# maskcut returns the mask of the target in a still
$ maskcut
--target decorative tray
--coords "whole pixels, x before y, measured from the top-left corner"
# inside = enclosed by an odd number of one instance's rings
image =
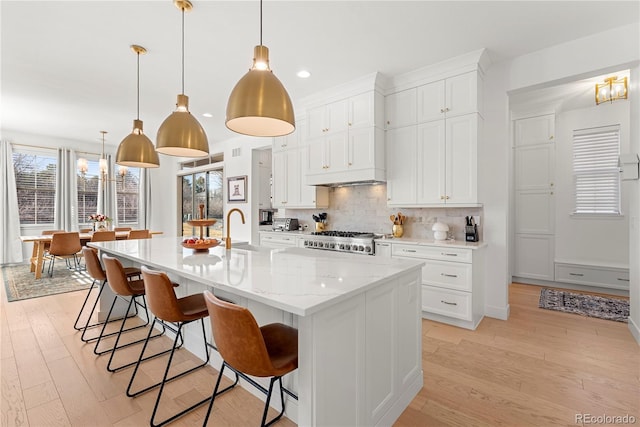
[[[210,248],[218,246],[221,242],[217,239],[187,239],[181,243],[184,248],[192,249],[195,251],[206,251]],[[196,242],[190,242],[193,240]]]

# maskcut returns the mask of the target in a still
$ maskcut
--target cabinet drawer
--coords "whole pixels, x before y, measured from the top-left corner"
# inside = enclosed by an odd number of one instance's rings
[[[628,269],[622,269],[606,267],[591,266],[557,263],[555,265],[555,281],[562,282],[619,289],[629,289],[629,273]]]
[[[423,283],[449,289],[464,291],[472,291],[472,265],[463,263],[441,261],[425,260],[426,264],[422,269],[422,279]]]
[[[472,297],[470,293],[461,292],[422,285],[422,310],[433,313],[470,321],[472,320]]]
[[[472,263],[472,249],[451,248],[434,246],[423,246],[407,244],[393,244],[392,253],[393,256],[398,256],[420,258],[424,258],[467,263]]]
[[[297,236],[291,236],[281,235],[275,236],[266,234],[260,236],[260,245],[268,247],[295,247],[297,244]]]

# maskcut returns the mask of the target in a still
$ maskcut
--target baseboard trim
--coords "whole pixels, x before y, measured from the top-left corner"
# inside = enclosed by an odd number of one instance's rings
[[[624,290],[609,288],[587,285],[581,285],[568,283],[526,278],[518,277],[512,277],[512,283],[520,283],[540,286],[544,286],[557,288],[574,290],[579,291],[600,293],[618,296],[622,296],[629,297],[629,290]]]
[[[485,305],[485,316],[502,320],[508,320],[510,312],[510,306],[508,303],[505,307],[493,306]]]
[[[628,317],[628,327],[630,331],[636,342],[640,345],[640,329],[639,325],[634,322],[634,320],[630,317]]]

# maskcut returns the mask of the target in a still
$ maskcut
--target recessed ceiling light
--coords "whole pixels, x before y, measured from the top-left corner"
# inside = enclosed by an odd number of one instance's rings
[[[306,70],[302,70],[298,72],[297,75],[300,78],[309,78],[311,75],[312,74],[308,71]]]
[[[214,116],[210,113],[203,113],[202,115],[205,117],[210,118]]]

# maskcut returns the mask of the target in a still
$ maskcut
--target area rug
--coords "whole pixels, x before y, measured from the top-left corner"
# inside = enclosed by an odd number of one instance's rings
[[[65,269],[64,262],[59,267],[57,264],[52,278],[47,276],[46,271],[41,279],[35,279],[34,273],[30,272],[30,267],[26,264],[6,266],[2,266],[0,270],[2,276],[2,280],[5,286],[7,299],[9,302],[81,290],[89,288],[93,281],[86,271],[78,271]]]
[[[630,312],[628,300],[623,299],[576,293],[547,288],[543,288],[540,295],[539,304],[540,308],[553,310],[616,321],[621,322],[626,322]]]

